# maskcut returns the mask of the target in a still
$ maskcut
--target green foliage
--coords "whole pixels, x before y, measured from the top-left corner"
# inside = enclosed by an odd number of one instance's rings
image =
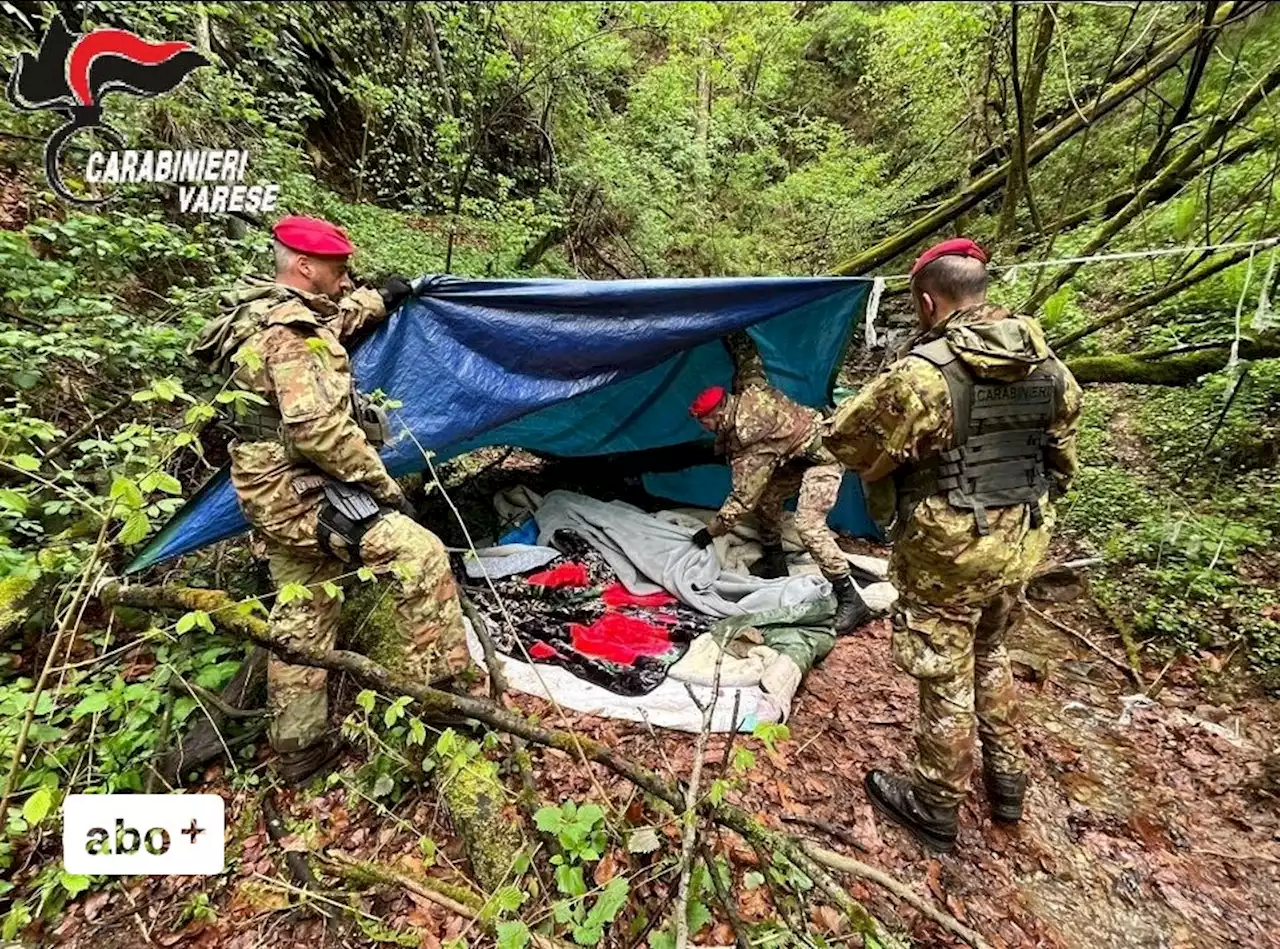
[[[567,859],[574,861],[594,861],[599,859],[605,846],[604,811],[596,804],[587,804],[580,807],[572,801],[568,801],[558,807],[548,806],[539,809],[535,814],[535,822],[539,831],[555,835]]]

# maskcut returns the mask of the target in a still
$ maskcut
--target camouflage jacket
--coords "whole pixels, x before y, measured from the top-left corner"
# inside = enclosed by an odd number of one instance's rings
[[[712,417],[718,453],[728,456],[732,478],[732,490],[708,530],[714,536],[723,536],[757,506],[774,474],[787,463],[802,459],[813,464],[833,464],[835,459],[821,446],[826,423],[816,410],[797,404],[771,387],[753,386],[738,394],[729,396]]]
[[[1045,553],[1053,520],[1047,497],[1040,500],[1045,519],[1041,528],[1032,529],[1026,505],[989,510],[990,535],[976,536],[972,512],[953,509],[944,496],[936,495],[917,504],[906,524],[898,524],[892,567],[899,588],[931,602],[978,603],[1003,588],[1025,581]],[[950,446],[954,423],[950,395],[942,372],[920,356],[906,355],[836,411],[825,444],[841,463],[875,483],[867,485],[872,496],[892,488],[892,472],[901,465],[920,461]],[[988,303],[957,312],[928,335],[931,339],[943,336],[976,378],[1010,381],[1022,378],[1044,359],[1055,359],[1037,322]],[[1066,387],[1058,415],[1050,426],[1047,459],[1050,477],[1064,491],[1077,470],[1076,439],[1082,392],[1065,367]]]
[[[281,537],[292,533],[289,526],[316,506],[315,494],[300,495],[293,484],[299,476],[323,473],[346,482],[361,483],[381,502],[396,504],[401,492],[352,414],[352,379],[350,361],[342,341],[386,316],[382,300],[375,290],[357,289],[336,303],[325,296],[308,293],[261,279],[253,279],[220,300],[222,315],[207,326],[192,351],[230,379],[227,387],[255,394],[280,416],[279,439],[231,442],[231,478],[246,517],[254,526]]]

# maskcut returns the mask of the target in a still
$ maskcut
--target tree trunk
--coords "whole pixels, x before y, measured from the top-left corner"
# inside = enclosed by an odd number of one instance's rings
[[[1187,120],[1220,28],[1212,28],[1213,16],[1217,6],[1217,0],[1206,0],[1203,18],[1204,32],[1197,46],[1190,66],[1181,101],[1167,125],[1161,131],[1146,161],[1135,177],[1135,181],[1141,182],[1154,172],[1175,132]]]
[[[1191,26],[1183,29],[1147,55],[1135,55],[1116,65],[1106,77],[1099,81],[1087,82],[1074,89],[1076,100],[1081,101],[1092,100],[1103,86],[1121,82],[1138,72],[1174,46],[1184,44],[1183,52],[1194,46],[1197,27]],[[989,147],[979,154],[970,163],[965,176],[972,178],[1008,159],[1010,143],[1006,141]],[[1042,112],[1028,124],[1032,132],[1046,130],[1076,111],[1076,106],[1069,100]],[[1238,2],[1231,16],[1220,18],[1215,14],[1214,23],[1220,27],[1243,18],[1261,5],[1256,2]],[[955,190],[960,183],[958,179],[950,179],[930,188],[919,200],[923,204]],[[1186,42],[1190,35],[1192,42]]]
[[[1079,383],[1130,383],[1169,386],[1187,386],[1203,376],[1224,369],[1229,362],[1231,345],[1223,345],[1214,348],[1158,360],[1144,359],[1142,353],[1132,355],[1110,354],[1070,359],[1065,362]],[[1270,339],[1257,341],[1241,340],[1240,355],[1242,359],[1265,359],[1280,358],[1280,340]]]
[[[1264,136],[1258,135],[1239,143],[1214,160],[1211,165],[1198,164],[1169,180],[1167,184],[1151,195],[1151,204],[1163,202],[1177,193],[1184,185],[1210,170],[1210,168],[1229,165],[1269,144]],[[1093,219],[1116,214],[1134,197],[1138,190],[1136,186],[1116,193],[1098,202],[1062,218],[1058,229],[1059,233],[1066,233]],[[1015,243],[1015,251],[1021,253],[1034,246],[1040,235],[1032,235]]]
[[[1104,224],[1091,240],[1077,253],[1078,257],[1087,257],[1100,251],[1144,209],[1154,196],[1182,174],[1210,148],[1240,124],[1259,103],[1280,84],[1280,63],[1276,63],[1242,98],[1227,116],[1218,118],[1203,131],[1196,141],[1183,148],[1178,156],[1147,184],[1142,186],[1124,208]],[[1038,308],[1079,270],[1081,263],[1068,264],[1028,300],[1025,309],[1032,310]]]
[[[1038,16],[1036,38],[1028,65],[1025,87],[1018,79],[1019,66],[1017,48],[1017,18],[1018,2],[1013,3],[1011,38],[1011,71],[1017,119],[1017,140],[1006,186],[998,233],[1003,238],[1012,233],[1016,223],[1016,210],[1022,188],[1026,185],[1029,210],[1034,207],[1029,185],[1026,158],[1027,114],[1035,112],[1056,22],[1051,3],[1043,4]],[[1037,231],[1041,230],[1037,215],[1032,216]]]
[[[445,106],[450,115],[456,116],[449,81],[435,28],[431,10],[428,5],[424,10],[426,31],[433,64]]]
[[[1174,66],[1197,41],[1202,28],[1197,24],[1183,32],[1143,68],[1131,76],[1110,86],[1086,109],[1073,113],[1052,129],[1030,143],[1027,148],[1027,167],[1037,164],[1058,147],[1144,89]],[[837,275],[859,275],[886,263],[995,192],[1007,177],[1009,165],[1008,161],[974,181],[963,191],[900,231],[861,253],[842,262],[832,272]],[[1226,19],[1238,4],[1222,4],[1214,19],[1215,26]]]

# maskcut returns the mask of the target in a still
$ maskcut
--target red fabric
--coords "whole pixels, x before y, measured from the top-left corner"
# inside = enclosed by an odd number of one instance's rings
[[[603,615],[589,627],[578,624],[569,624],[568,628],[571,635],[573,647],[583,654],[626,665],[633,665],[639,656],[657,656],[665,653],[672,647],[668,631],[662,626],[622,614],[609,612]]]
[[[925,266],[937,259],[946,256],[961,256],[976,259],[984,263],[988,262],[989,256],[985,250],[973,240],[966,238],[955,238],[941,242],[926,250],[915,262],[909,272],[912,277]]]
[[[530,657],[539,660],[544,660],[558,657],[559,653],[550,644],[540,640],[533,643],[529,650]]]
[[[322,256],[346,256],[352,254],[355,249],[344,231],[330,222],[316,218],[297,216],[287,216],[276,223],[273,229],[274,237],[287,247],[301,253]]]
[[[526,582],[530,584],[550,588],[581,588],[589,585],[586,564],[571,562],[531,575]]]
[[[696,418],[703,418],[717,408],[725,398],[726,392],[722,386],[713,386],[706,389],[697,396],[690,407],[690,414]]]
[[[677,602],[676,598],[663,591],[648,595],[636,595],[631,593],[619,582],[614,582],[603,591],[601,599],[608,608],[615,608],[627,606],[646,608],[657,608],[672,605]]]

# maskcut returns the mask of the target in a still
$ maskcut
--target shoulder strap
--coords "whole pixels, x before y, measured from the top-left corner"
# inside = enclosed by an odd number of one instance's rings
[[[264,322],[268,325],[287,325],[300,330],[306,326],[320,326],[323,322],[322,318],[302,301],[296,298],[290,298],[281,301],[270,308],[264,315]]]
[[[958,447],[966,442],[969,435],[973,379],[946,339],[942,338],[916,346],[910,351],[910,355],[919,356],[938,368],[946,382],[950,396],[953,420],[953,437],[951,447]]]

